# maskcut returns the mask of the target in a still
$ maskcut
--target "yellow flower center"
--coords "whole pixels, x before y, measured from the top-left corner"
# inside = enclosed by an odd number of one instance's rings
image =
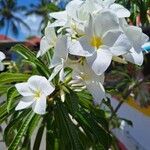
[[[34,97],[37,101],[40,97],[41,95],[41,94],[40,90],[37,90],[36,92],[35,90]]]
[[[93,36],[90,41],[90,45],[97,48],[98,49],[102,44],[103,46],[103,42],[101,38],[96,36]]]

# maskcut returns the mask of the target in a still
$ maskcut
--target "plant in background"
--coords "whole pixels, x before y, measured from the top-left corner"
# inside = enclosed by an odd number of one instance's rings
[[[51,12],[55,11],[59,11],[59,9],[53,2],[52,4],[50,0],[41,0],[39,4],[37,4],[39,5],[31,4],[30,8],[31,6],[30,10],[28,10],[26,14],[27,16],[29,15],[36,14],[38,16],[42,17],[42,19],[39,29],[40,31],[42,26],[43,27],[44,25],[44,29],[47,24],[49,20],[49,15],[47,15]]]
[[[59,149],[63,150],[70,149],[101,149],[106,150],[116,147],[111,129],[114,127],[114,119],[119,120],[116,115],[117,110],[123,102],[123,99],[115,110],[111,105],[111,99],[108,95],[104,85],[105,81],[105,72],[113,61],[125,66],[129,62],[139,65],[143,64],[143,55],[141,46],[148,40],[147,35],[143,34],[140,28],[133,26],[129,26],[124,17],[129,17],[130,13],[127,9],[111,0],[88,0],[84,1],[80,0],[73,0],[66,5],[66,10],[49,14],[56,20],[52,23],[49,22],[45,30],[45,34],[41,40],[39,53],[35,54],[25,47],[21,45],[13,46],[12,50],[22,55],[24,62],[29,64],[31,68],[28,73],[22,72],[23,66],[18,68],[18,72],[5,72],[0,74],[0,82],[1,86],[0,91],[1,95],[4,95],[4,99],[0,106],[0,123],[5,122],[5,120],[7,125],[4,132],[4,140],[9,150],[24,149],[39,149],[42,137],[45,137],[46,149]],[[123,93],[123,98],[126,99],[138,83]],[[35,141],[32,137],[36,134]],[[105,105],[108,109],[104,109]]]
[[[115,1],[121,4],[125,7],[129,9],[131,13],[131,14],[130,18],[133,24],[135,25],[137,22],[138,20],[138,24],[139,26],[139,22],[141,26],[147,26],[149,23],[147,13],[149,11],[150,1],[148,0],[117,0]],[[138,18],[140,15],[140,17],[137,21],[137,16]]]
[[[5,35],[7,36],[8,35],[10,30],[15,34],[13,35],[18,35],[19,31],[20,30],[18,30],[21,24],[23,26],[30,31],[30,27],[22,20],[23,19],[19,17],[15,14],[18,12],[24,11],[27,9],[23,6],[17,6],[17,3],[15,1],[11,0],[1,0],[0,3],[0,28],[2,28],[6,27]]]

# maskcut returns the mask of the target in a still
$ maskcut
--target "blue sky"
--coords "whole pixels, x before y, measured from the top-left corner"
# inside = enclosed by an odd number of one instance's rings
[[[23,14],[23,12],[19,14],[16,14],[17,16],[21,18],[28,24],[31,29],[31,32],[30,32],[26,29],[22,27],[20,28],[19,35],[17,36],[13,35],[13,34],[10,29],[10,32],[9,30],[8,36],[14,39],[21,41],[25,40],[27,37],[35,35],[37,36],[41,36],[41,34],[39,30],[38,31],[40,23],[42,19],[41,17],[35,15],[29,16],[28,17]],[[26,6],[29,10],[30,7],[30,4],[38,5],[41,1],[42,0],[17,0],[17,4],[20,5]],[[68,0],[58,0],[60,1],[59,6],[60,7],[64,7],[67,1],[70,1]],[[5,34],[5,28],[1,29],[0,30],[0,34]]]
[[[41,21],[42,18],[39,17],[34,15],[27,17],[22,13],[22,14],[15,14],[18,16],[22,18],[23,18],[24,21],[31,27],[32,27],[31,29],[32,31],[30,32],[26,30],[26,29],[22,27],[21,29],[20,27],[19,35],[17,36],[13,35],[13,34],[10,29],[10,32],[9,30],[8,36],[14,39],[21,41],[23,41],[26,37],[34,35],[40,36],[40,32],[38,31],[39,25]],[[17,0],[17,4],[20,5],[26,6],[27,8],[31,8],[29,7],[31,3],[36,5],[36,4],[40,3],[40,0]],[[0,34],[5,34],[5,28],[1,29],[0,30]]]
[[[29,6],[31,3],[36,4],[37,4],[41,1],[39,0],[17,0],[18,5],[22,5]]]

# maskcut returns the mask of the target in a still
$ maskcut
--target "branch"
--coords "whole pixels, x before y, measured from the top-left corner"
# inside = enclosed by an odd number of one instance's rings
[[[136,83],[130,87],[129,88],[123,95],[122,97],[124,98],[119,102],[119,103],[115,109],[112,113],[109,119],[109,121],[111,121],[118,111],[120,107],[121,107],[124,102],[124,100],[128,98],[128,97],[135,88],[136,88],[149,79],[150,79],[150,75],[147,76],[143,79],[140,80]]]

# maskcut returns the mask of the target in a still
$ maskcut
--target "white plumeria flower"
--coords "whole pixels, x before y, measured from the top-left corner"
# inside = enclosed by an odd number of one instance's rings
[[[99,5],[97,5],[96,0],[88,0],[84,1],[80,0],[74,0],[69,3],[68,4],[66,7],[66,11],[68,15],[69,16],[75,20],[79,21],[80,22],[82,21],[83,22],[88,20],[89,18],[89,14],[93,14],[95,11],[99,9]]]
[[[69,41],[67,36],[63,36],[59,37],[56,43],[56,46],[54,52],[53,59],[52,57],[50,68],[54,68],[53,72],[50,77],[49,80],[50,82],[58,73],[59,71],[59,76],[61,81],[65,80],[64,79],[64,69],[66,65],[66,63],[68,56],[68,45],[69,45],[68,43]]]
[[[118,18],[123,18],[131,16],[130,15],[130,11],[123,7],[123,6],[114,2],[117,0],[105,0],[103,1],[99,0],[101,1],[98,0],[97,1],[99,4],[100,6],[101,4],[102,8],[108,9],[112,11],[116,14]]]
[[[6,57],[4,53],[0,51],[0,71],[3,71],[4,69],[4,64],[2,62]]]
[[[56,36],[54,28],[50,27],[50,23],[48,23],[47,27],[45,29],[45,35],[41,40],[40,45],[40,49],[37,55],[37,57],[42,56],[51,48],[53,48],[56,44],[57,36]]]
[[[121,20],[121,25],[124,32],[127,37],[128,38],[131,45],[130,50],[127,54],[123,55],[123,56],[126,60],[130,62],[138,65],[142,65],[143,63],[144,57],[142,52],[143,50],[142,45],[146,43],[148,41],[149,37],[145,34],[143,33],[141,28],[134,26],[129,26],[126,22],[125,20]]]
[[[82,56],[86,57],[88,63],[97,75],[101,75],[109,66],[111,62],[113,56],[118,56],[127,53],[127,50],[129,50],[130,45],[127,38],[120,29],[119,21],[116,15],[110,11],[106,10],[99,12],[95,18],[90,17],[89,22],[86,28],[85,29],[85,35],[80,38],[76,41],[71,44],[69,48],[69,53],[73,55]]]
[[[75,19],[76,16],[81,22],[81,20],[84,21],[88,20],[89,16],[89,13],[93,15],[94,14],[95,14],[104,9],[109,9],[109,10],[114,12],[117,16],[119,18],[129,17],[130,15],[130,11],[123,7],[122,5],[118,4],[115,3],[115,0],[88,0],[84,1],[80,0],[73,0],[73,1],[68,4],[68,5],[70,9],[68,9],[68,14],[72,14],[72,17]],[[77,6],[79,7],[74,7]],[[67,11],[67,6],[66,9]]]
[[[55,89],[53,85],[44,77],[42,76],[34,75],[29,78],[27,82],[21,83],[16,84],[15,86],[19,93],[23,96],[20,100],[20,101],[17,106],[15,110],[21,110],[29,107],[32,106],[33,111],[38,114],[45,114],[46,112],[46,100],[47,96],[51,94],[54,90]]]
[[[52,27],[61,27],[58,31],[58,32],[62,30],[64,28],[66,28],[68,32],[72,32],[73,31],[77,32],[81,34],[83,34],[83,25],[79,22],[77,21],[76,10],[80,7],[81,3],[82,3],[84,2],[79,0],[75,0],[70,2],[69,2],[66,7],[66,10],[64,11],[50,13],[50,17],[55,18],[53,19],[57,19],[49,26]]]
[[[79,65],[81,64],[76,65],[76,66],[73,71],[73,79],[78,81],[79,83],[79,80],[85,85],[87,89],[91,94],[93,96],[94,102],[97,105],[101,104],[102,99],[106,98],[105,91],[104,86],[103,88],[104,78],[104,74],[100,75],[100,76],[95,74],[91,68],[90,68],[86,62],[85,61],[84,65]]]
[[[50,27],[54,27],[67,26],[68,22],[68,18],[67,13],[66,11],[61,11],[57,12],[53,12],[49,14],[50,16],[51,17],[57,20],[53,22],[50,26]]]
[[[67,4],[66,9],[65,11],[57,12],[50,13],[50,17],[51,17],[57,20],[50,25],[52,27],[63,27],[60,29],[65,28],[69,28],[73,31],[77,32],[80,35],[84,34],[83,33],[84,23],[88,20],[89,16],[89,13],[91,13],[99,7],[97,4],[90,0],[83,1],[81,0],[73,0]],[[93,0],[95,1],[97,0]]]
[[[50,13],[50,15],[51,17],[56,19],[56,21],[50,25],[53,27],[64,26],[71,26],[72,24],[72,20],[77,20],[75,21],[83,22],[87,21],[89,17],[89,13],[91,14],[95,14],[103,9],[108,9],[114,12],[119,18],[128,17],[130,16],[130,12],[127,9],[122,6],[113,2],[115,2],[115,0],[85,0],[87,1],[79,0],[72,0],[67,4],[66,9],[65,11]]]

